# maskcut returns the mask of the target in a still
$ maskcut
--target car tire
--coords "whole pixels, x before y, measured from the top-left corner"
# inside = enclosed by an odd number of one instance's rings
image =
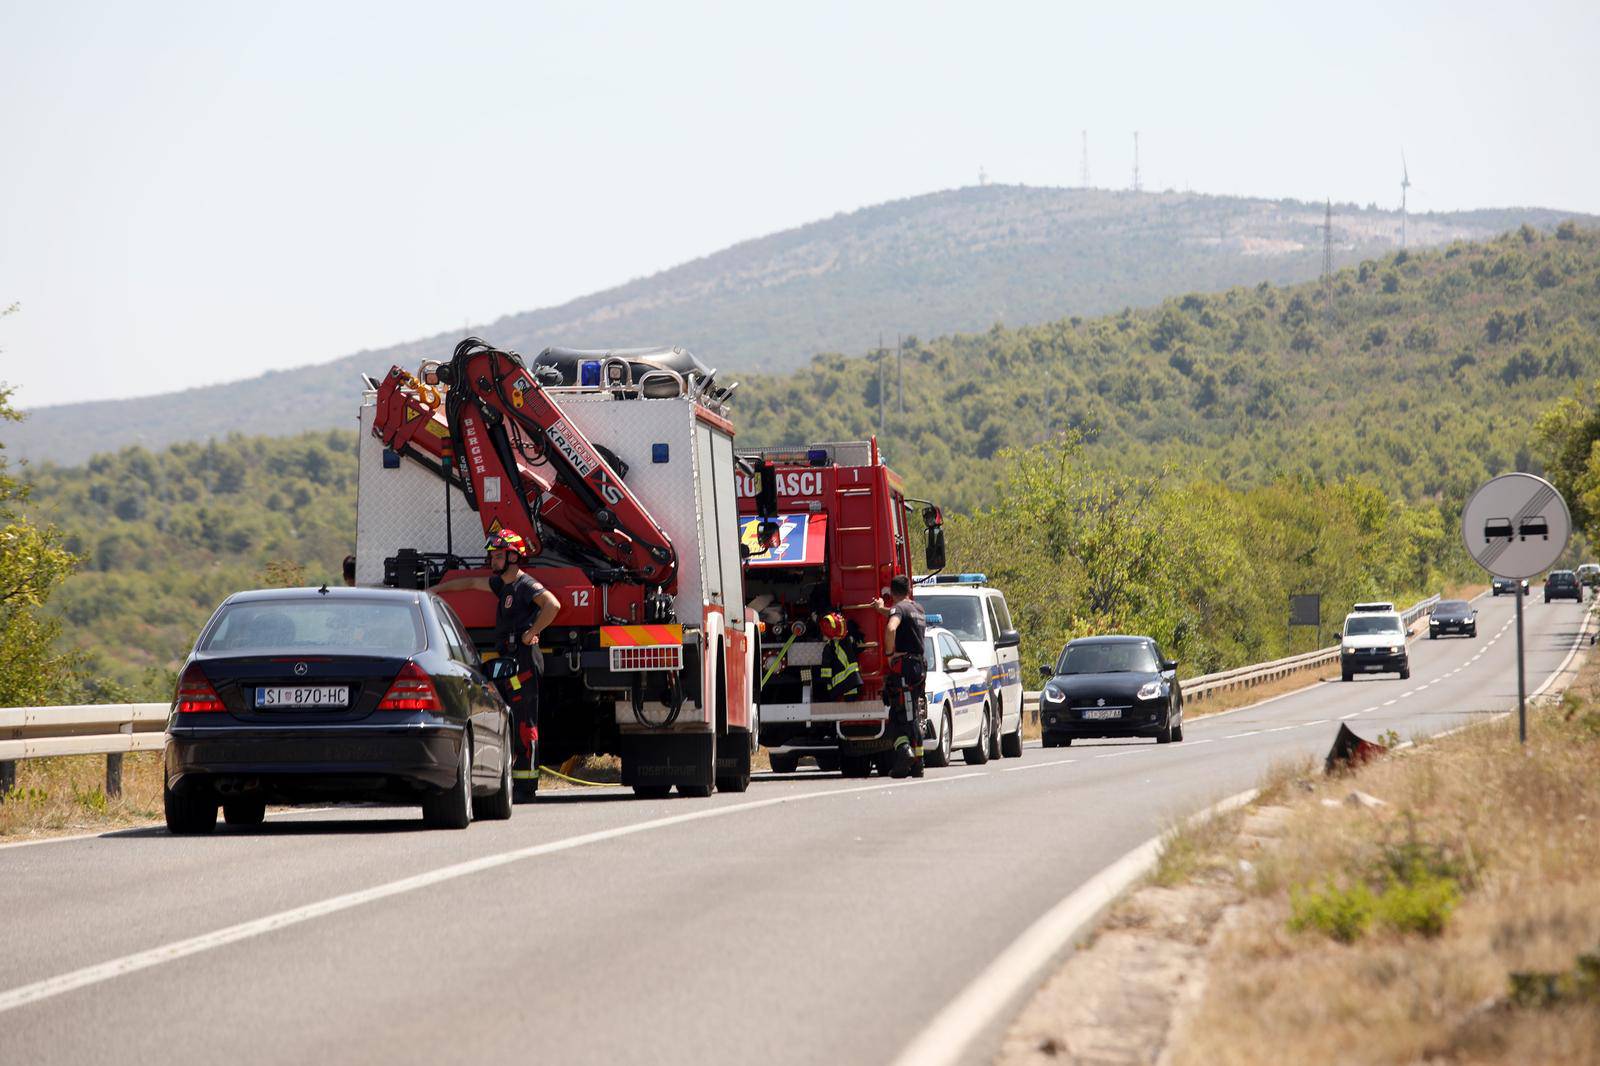
[[[784,754],[769,754],[769,761],[772,772],[782,774],[791,774],[797,772],[800,756],[786,753]]]
[[[992,713],[992,722],[990,728],[988,754],[990,759],[999,760],[1002,756],[1000,736],[1001,719],[1002,715],[998,710]]]
[[[1019,709],[1017,729],[1012,733],[1004,734],[1001,738],[1001,756],[1011,758],[1019,758],[1023,755],[1022,713]]]
[[[222,804],[223,818],[227,825],[237,827],[252,827],[261,825],[264,821],[266,810],[266,801],[261,798],[241,797],[226,801]]]
[[[941,714],[941,729],[937,745],[925,751],[924,764],[930,768],[941,768],[949,766],[952,754],[951,739],[953,731],[953,723],[951,709],[946,705]]]
[[[205,789],[197,789],[186,792],[174,792],[164,786],[164,811],[167,828],[173,835],[202,835],[211,833],[215,829],[218,813],[218,803],[213,793]]]
[[[512,758],[509,746],[503,748],[502,768],[497,790],[488,796],[473,798],[473,816],[479,820],[506,820],[511,818],[514,810],[514,792],[511,771]]]
[[[1341,678],[1343,682],[1349,682],[1353,681],[1353,673],[1347,669],[1341,669]]]
[[[1428,639],[1433,640],[1437,639],[1437,633],[1430,630],[1428,637]]]
[[[1048,734],[1041,734],[1041,748],[1048,749],[1056,747],[1057,743],[1056,739]]]
[[[1170,744],[1175,738],[1172,716],[1169,714],[1167,721],[1163,728],[1156,735],[1157,744]]]
[[[1399,676],[1401,680],[1407,680],[1411,677],[1411,672],[1409,668],[1409,663],[1400,670]]]
[[[424,823],[433,828],[463,830],[470,824],[472,815],[471,776],[473,749],[471,733],[466,731],[463,736],[463,740],[458,761],[456,780],[451,787],[443,792],[424,796],[422,807]]]
[[[1475,624],[1469,631],[1467,635],[1471,638],[1476,638],[1478,634]]]
[[[872,761],[869,756],[853,755],[841,755],[839,769],[843,777],[855,779],[869,777],[872,767]]]
[[[1174,727],[1172,738],[1174,742],[1182,742],[1184,738],[1183,733],[1183,729],[1180,718],[1180,723]]]
[[[979,737],[976,744],[962,751],[964,762],[970,765],[983,765],[989,761],[989,740],[992,730],[990,723],[990,711],[985,703]]]

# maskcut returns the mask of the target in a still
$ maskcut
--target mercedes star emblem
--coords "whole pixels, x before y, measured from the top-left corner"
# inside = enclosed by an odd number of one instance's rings
[[[306,674],[308,670],[308,664],[305,662],[297,662],[294,667],[294,673],[298,676],[302,676]]]

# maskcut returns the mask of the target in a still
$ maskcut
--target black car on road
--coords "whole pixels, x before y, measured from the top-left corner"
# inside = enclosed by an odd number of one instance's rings
[[[1579,582],[1576,573],[1571,570],[1564,569],[1551,571],[1547,574],[1544,586],[1544,602],[1548,603],[1553,599],[1570,599],[1581,603],[1583,596],[1582,586]]]
[[[1497,597],[1503,593],[1514,595],[1519,587],[1523,595],[1529,595],[1529,584],[1525,579],[1520,581],[1516,579],[1495,576],[1492,580],[1491,587],[1492,596]]]
[[[228,597],[207,622],[181,672],[167,726],[164,799],[167,826],[175,833],[209,833],[215,826],[220,805],[228,825],[259,825],[268,805],[357,800],[420,806],[428,825],[463,829],[473,818],[504,819],[512,814],[511,767],[514,736],[508,707],[489,679],[466,630],[450,608],[430,593],[413,590],[327,587],[240,592]]]
[[[1075,639],[1066,645],[1054,666],[1040,667],[1046,681],[1039,697],[1043,747],[1069,746],[1073,739],[1105,737],[1153,737],[1160,743],[1182,741],[1182,692],[1176,676],[1177,662],[1165,658],[1154,640],[1144,636],[1100,636]]]
[[[1477,637],[1476,611],[1467,601],[1457,600],[1445,600],[1436,604],[1430,613],[1429,624],[1429,639],[1434,639],[1445,634],[1459,634],[1471,637]]]

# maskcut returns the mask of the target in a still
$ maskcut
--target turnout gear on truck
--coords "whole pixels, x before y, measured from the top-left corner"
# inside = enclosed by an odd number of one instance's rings
[[[854,698],[859,694],[862,684],[857,656],[860,640],[848,631],[843,615],[831,612],[820,620],[820,630],[826,639],[818,674],[827,701],[840,701]]]

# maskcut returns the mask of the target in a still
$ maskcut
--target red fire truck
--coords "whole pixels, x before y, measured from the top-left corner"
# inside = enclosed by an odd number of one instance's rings
[[[875,439],[863,442],[824,443],[743,453],[747,461],[762,464],[775,486],[775,518],[761,514],[758,477],[741,473],[739,484],[741,539],[746,549],[745,604],[757,613],[764,630],[758,687],[761,706],[760,737],[777,772],[792,772],[801,757],[812,756],[823,769],[839,768],[849,777],[887,771],[893,760],[892,738],[886,737],[887,712],[882,700],[885,671],[885,619],[872,605],[894,575],[912,576],[913,528],[920,528],[929,573],[944,567],[944,531],[939,507],[906,496],[903,481],[883,462]],[[850,635],[845,640],[860,670],[861,687],[847,699],[833,699],[825,694],[823,617],[833,613],[843,615]]]
[[[398,366],[370,386],[361,414],[356,557],[358,583],[424,588],[460,574],[485,575],[484,537],[506,527],[527,538],[535,556],[522,567],[559,597],[561,612],[543,635],[537,762],[555,766],[573,754],[620,754],[623,782],[644,795],[745,790],[756,743],[755,664],[759,638],[752,613],[743,608],[732,425],[727,418],[728,389],[693,354],[674,348],[591,351],[547,349],[531,362],[469,337],[448,361],[426,363],[414,374]],[[495,599],[483,591],[443,594],[481,648],[492,648]],[[525,797],[537,778],[518,787]]]

